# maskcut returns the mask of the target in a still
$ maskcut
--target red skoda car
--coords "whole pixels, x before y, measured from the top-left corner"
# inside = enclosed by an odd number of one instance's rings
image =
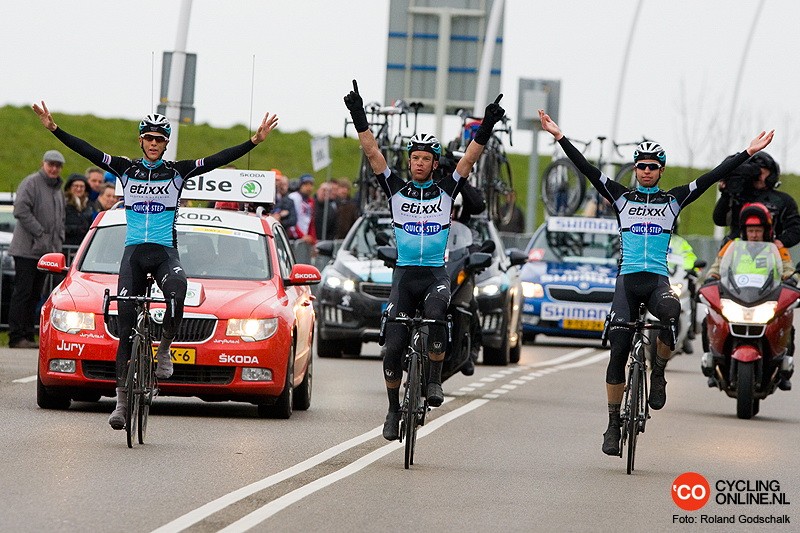
[[[290,418],[293,409],[305,410],[310,407],[312,387],[312,351],[315,317],[310,286],[321,281],[320,272],[312,265],[295,264],[292,248],[281,224],[272,218],[231,211],[182,207],[178,213],[177,238],[182,265],[189,281],[183,321],[171,348],[175,369],[172,378],[158,382],[161,396],[195,396],[208,401],[234,400],[256,404],[259,417]],[[107,322],[102,311],[104,290],[116,294],[118,271],[124,247],[126,225],[124,209],[112,209],[98,215],[70,267],[66,269],[64,254],[47,254],[40,259],[39,269],[66,275],[65,279],[51,294],[41,310],[37,403],[42,408],[67,409],[72,400],[93,401],[115,394],[115,359],[118,341],[117,304],[112,302]],[[165,306],[153,304],[154,339],[160,339],[160,327]]]

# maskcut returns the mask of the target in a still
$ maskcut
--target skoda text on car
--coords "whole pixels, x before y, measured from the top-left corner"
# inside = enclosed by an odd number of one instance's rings
[[[534,234],[527,248],[528,261],[520,271],[524,296],[523,317],[523,331],[526,339],[533,340],[538,334],[590,338],[599,338],[612,302],[618,269],[619,249],[618,225],[616,219],[575,217],[551,217]]]
[[[378,341],[381,315],[386,306],[391,288],[392,272],[377,256],[376,250],[382,237],[386,243],[393,244],[392,220],[388,212],[368,213],[361,217],[346,236],[333,261],[323,271],[323,280],[319,291],[318,354],[323,357],[338,357],[344,354],[356,355],[360,353],[362,342]],[[479,243],[490,239],[498,244],[494,252],[492,265],[477,277],[476,296],[482,314],[484,361],[494,364],[504,364],[518,360],[521,341],[519,333],[521,329],[521,288],[518,269],[504,249],[498,234],[492,223],[484,218],[477,217],[469,221]],[[321,254],[333,256],[333,242],[319,242],[318,249]]]
[[[188,281],[184,318],[171,348],[175,369],[173,377],[159,382],[160,396],[195,396],[208,401],[234,400],[257,404],[259,416],[290,417],[292,408],[308,409],[311,397],[312,353],[315,317],[309,285],[320,281],[319,270],[310,265],[296,264],[285,232],[276,219],[233,211],[180,207],[176,227],[179,253]],[[66,279],[52,292],[42,309],[37,397],[40,407],[68,407],[71,400],[94,400],[115,394],[115,362],[118,334],[117,305],[112,302],[107,323],[102,314],[104,289],[116,294],[119,264],[123,253],[126,226],[124,209],[112,209],[98,215],[69,269],[65,269],[63,254],[47,254],[39,261],[39,268],[53,272],[66,271]],[[165,305],[153,303],[154,338],[159,340]]]

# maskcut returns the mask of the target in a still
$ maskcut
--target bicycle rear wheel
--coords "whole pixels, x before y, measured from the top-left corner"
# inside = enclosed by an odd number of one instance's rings
[[[561,158],[551,163],[544,171],[542,181],[542,200],[549,215],[562,216],[570,216],[578,210],[583,202],[586,192],[585,177],[579,172],[577,168],[569,159]]]
[[[499,151],[493,153],[487,169],[489,171],[486,192],[485,190],[488,216],[497,224],[507,224],[510,220],[512,210],[503,218],[503,206],[505,202],[505,195],[513,189],[511,167],[505,154]]]
[[[635,167],[634,163],[628,163],[623,165],[614,177],[615,181],[627,187],[631,188],[635,188],[636,184]]]
[[[413,456],[416,437],[417,419],[417,413],[420,397],[420,381],[419,354],[413,351],[409,357],[408,373],[406,383],[406,407],[404,415],[405,421],[404,427],[405,435],[405,468],[408,469],[413,463]]]
[[[632,368],[630,386],[630,390],[628,396],[628,405],[627,407],[629,416],[623,429],[626,432],[628,445],[627,452],[627,474],[631,474],[634,469],[635,455],[637,440],[639,429],[640,401],[642,394],[642,385],[641,381],[642,377],[642,368],[637,364]]]
[[[148,334],[140,347],[142,350],[139,360],[140,366],[140,386],[141,390],[140,403],[138,411],[138,440],[139,444],[144,444],[146,434],[149,411],[151,406],[155,388],[154,381],[152,343]]]

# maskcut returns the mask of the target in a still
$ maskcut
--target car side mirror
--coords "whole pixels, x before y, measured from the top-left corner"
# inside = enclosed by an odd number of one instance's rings
[[[391,243],[391,238],[387,231],[380,231],[375,234],[375,240],[377,245],[382,246],[389,246]]]
[[[285,286],[292,286],[311,285],[318,284],[321,280],[321,274],[317,268],[311,265],[305,264],[295,264],[292,269],[288,279],[283,280]]]
[[[524,252],[516,248],[510,248],[506,253],[510,261],[512,266],[518,266],[527,263],[528,259],[528,255]]]
[[[37,268],[38,270],[55,274],[61,274],[67,272],[68,268],[66,265],[66,259],[64,253],[49,253],[42,256],[37,263]]]
[[[480,252],[474,252],[468,257],[467,264],[468,269],[472,271],[478,271],[487,268],[491,265],[492,259],[492,255],[488,253]]]
[[[397,248],[389,246],[379,246],[377,249],[377,255],[378,259],[382,260],[388,267],[392,268],[396,265],[397,257]]]
[[[316,249],[319,255],[329,257],[333,257],[335,245],[334,241],[328,240],[318,241],[316,244]]]
[[[701,259],[697,259],[694,263],[694,268],[697,269],[701,269],[707,266],[707,262],[706,261]]]

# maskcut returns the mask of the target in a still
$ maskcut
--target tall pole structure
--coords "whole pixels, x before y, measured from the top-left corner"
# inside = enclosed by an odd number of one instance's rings
[[[499,27],[502,20],[504,4],[504,0],[495,0],[493,4],[487,24],[483,50],[477,78],[475,101],[473,111],[473,116],[478,116],[482,113],[486,106],[488,101],[488,90],[495,47]]]
[[[186,48],[192,0],[182,0],[179,16],[175,49],[172,54],[166,106],[166,115],[172,125],[172,130],[167,148],[164,155],[165,159],[176,160],[177,156],[178,137],[181,112],[181,105],[183,96],[184,76],[186,60]]]
[[[631,48],[638,20],[643,4],[643,0],[639,0],[632,18],[626,46],[623,57],[618,85],[616,101],[612,118],[612,126],[610,134],[610,138],[612,142],[616,140],[622,100]]]

